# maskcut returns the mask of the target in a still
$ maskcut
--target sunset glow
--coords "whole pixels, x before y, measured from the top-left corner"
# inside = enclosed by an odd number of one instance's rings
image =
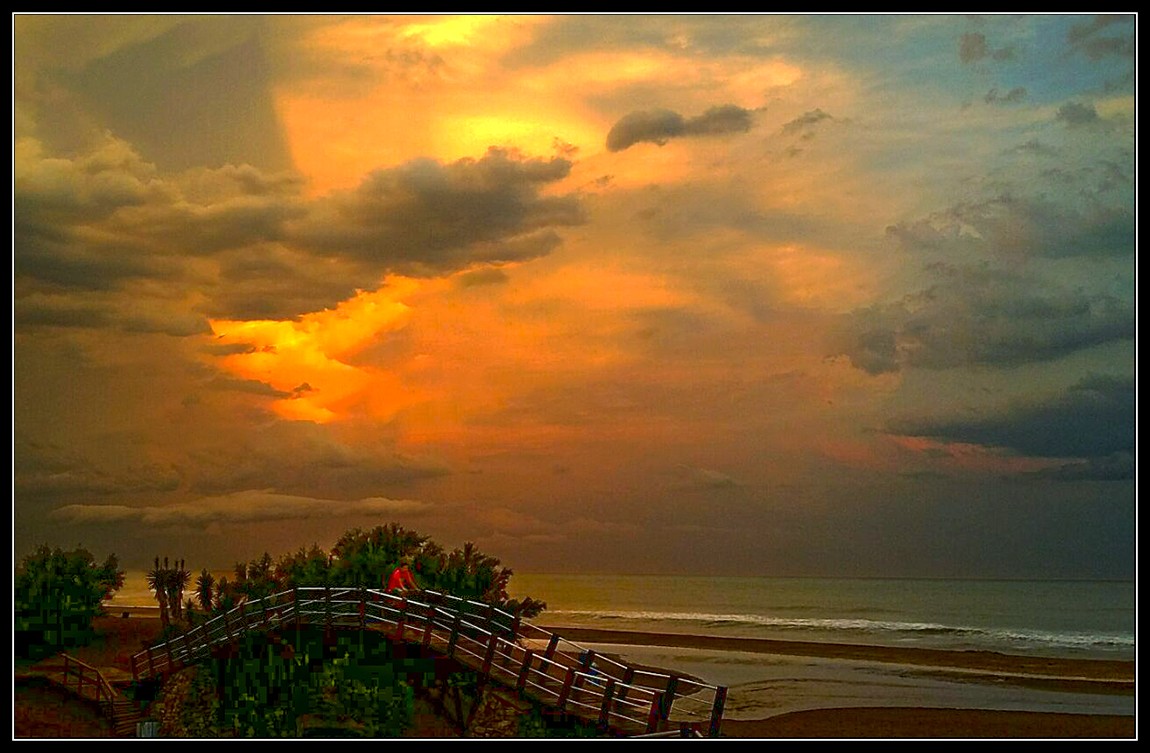
[[[150,548],[222,566],[380,523],[379,510],[444,542],[497,543],[506,562],[520,570],[692,572],[695,555],[723,574],[823,574],[828,553],[857,552],[859,575],[1128,577],[1135,561],[1136,148],[1133,16],[1009,15],[175,15],[14,17],[14,516],[17,556],[47,538],[117,550],[146,533]],[[970,502],[1013,513],[992,537],[968,511]],[[908,525],[916,532],[905,568],[885,555]],[[941,560],[952,540],[972,541],[961,562]]]

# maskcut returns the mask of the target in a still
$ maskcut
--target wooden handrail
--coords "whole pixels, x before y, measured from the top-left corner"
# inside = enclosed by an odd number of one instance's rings
[[[677,723],[707,728],[712,737],[718,735],[727,689],[637,667],[589,651],[492,605],[431,591],[422,592],[418,597],[393,595],[374,588],[325,586],[294,588],[237,605],[198,627],[131,657],[134,678],[170,673],[251,630],[309,622],[346,629],[381,629],[398,640],[412,640],[451,656],[487,677],[529,694],[561,711],[573,709],[602,727],[629,728],[650,733]],[[546,643],[542,654],[529,646]],[[709,703],[695,696],[710,696]],[[690,723],[674,716],[697,720]]]

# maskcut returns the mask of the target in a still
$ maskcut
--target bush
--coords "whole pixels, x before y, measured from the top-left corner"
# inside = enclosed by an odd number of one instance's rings
[[[319,630],[306,628],[288,639],[265,633],[245,634],[233,656],[212,661],[217,685],[220,690],[221,729],[238,737],[290,737],[309,736],[398,737],[411,725],[414,711],[413,682],[434,671],[433,662],[394,661],[387,638],[377,633],[345,634],[332,639]]]
[[[87,644],[94,635],[92,624],[94,617],[103,614],[102,603],[124,584],[124,572],[119,570],[116,555],[111,555],[100,565],[90,552],[82,548],[67,551],[42,545],[33,553],[24,558],[17,566],[14,581],[15,620],[14,631],[16,656],[39,658],[67,648]]]

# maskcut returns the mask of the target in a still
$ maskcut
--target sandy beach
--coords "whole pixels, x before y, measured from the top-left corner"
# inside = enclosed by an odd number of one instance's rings
[[[1109,714],[1048,713],[977,708],[867,707],[836,708],[829,704],[827,708],[808,709],[757,718],[724,718],[722,736],[732,738],[853,739],[881,738],[1014,739],[1135,739],[1136,719],[1133,715]],[[1080,693],[1134,695],[1135,662],[1022,657],[984,652],[945,651],[619,631],[558,627],[553,628],[567,639],[580,644],[640,645],[757,653],[769,656],[810,656],[828,660],[861,660],[961,672],[974,683],[1040,683],[1044,689]],[[73,654],[96,666],[126,668],[129,655],[139,650],[144,640],[159,629],[159,621],[135,610],[129,619],[116,615],[99,619],[97,626],[103,638]],[[18,694],[15,707],[16,737],[62,736],[42,727],[44,716],[31,707],[37,696]]]
[[[1059,697],[1113,697],[1132,701],[1135,690],[1135,662],[1018,656],[982,651],[957,651],[659,633],[553,626],[545,628],[560,633],[567,639],[584,645],[665,647],[703,653],[759,654],[786,667],[802,656],[828,667],[858,663],[888,667],[902,675],[945,678],[952,683],[969,685],[971,698],[979,698],[983,688],[989,693],[1015,692],[1019,697],[1034,691]],[[723,737],[751,738],[842,739],[890,738],[975,739],[1060,739],[1067,738],[1130,739],[1136,737],[1136,720],[1134,715],[1097,713],[1064,713],[971,706],[942,707],[878,703],[840,707],[836,698],[825,698],[826,706],[757,716],[753,710],[737,711],[732,702],[743,689],[733,686],[722,728]]]

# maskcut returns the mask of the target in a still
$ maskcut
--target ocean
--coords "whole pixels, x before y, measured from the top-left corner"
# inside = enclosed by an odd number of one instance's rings
[[[827,578],[533,575],[516,573],[511,580],[511,594],[544,600],[549,606],[536,621],[544,624],[627,630],[946,649],[983,650],[1022,655],[1134,660],[1136,644],[1136,590],[1134,581],[1072,581]]]
[[[1026,656],[1131,660],[1136,658],[1136,584],[1132,581],[951,580],[848,578],[759,578],[603,575],[583,576],[515,573],[510,580],[510,596],[543,599],[548,608],[532,622],[540,625],[890,646],[989,651]],[[1136,695],[1071,692],[971,681],[930,668],[884,663],[771,654],[615,644],[583,644],[600,652],[694,676],[729,689],[725,719],[758,719],[797,710],[857,706],[910,706],[1135,715]],[[155,606],[142,572],[131,572],[110,606]]]
[[[1026,656],[1131,660],[1136,658],[1136,587],[1133,581],[1063,581],[822,578],[735,578],[656,576],[586,576],[517,574],[512,577],[512,596],[528,595],[547,602],[548,607],[534,622],[561,630],[562,626],[702,635],[925,648],[991,651]],[[865,706],[959,708],[1135,716],[1136,695],[1077,692],[984,681],[923,666],[732,651],[591,643],[597,651],[691,675],[729,688],[725,719],[759,719],[794,711]]]

